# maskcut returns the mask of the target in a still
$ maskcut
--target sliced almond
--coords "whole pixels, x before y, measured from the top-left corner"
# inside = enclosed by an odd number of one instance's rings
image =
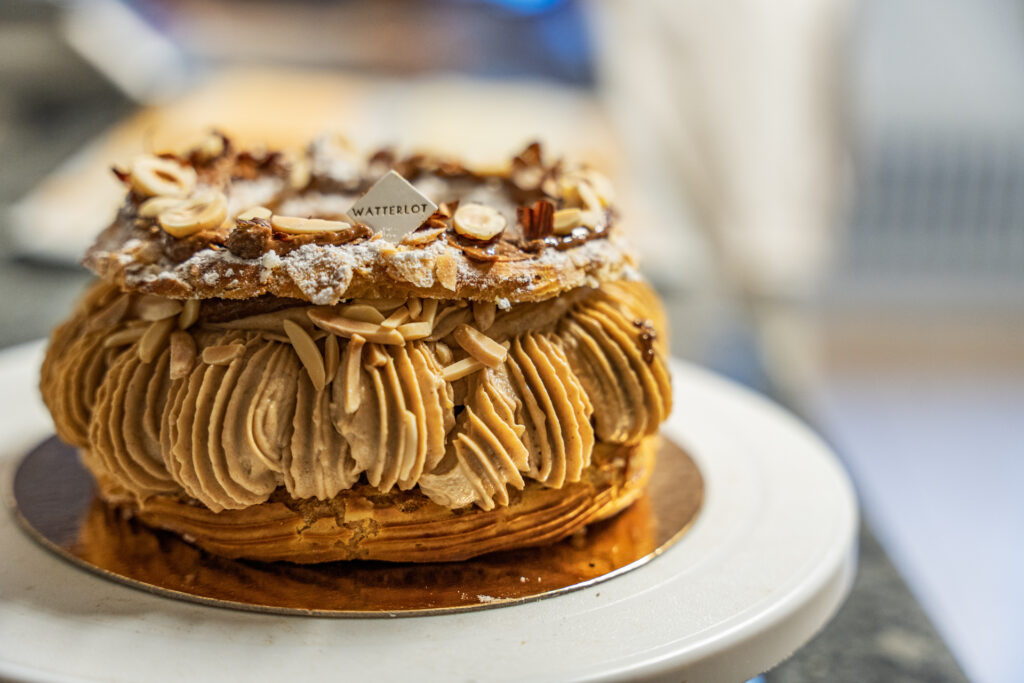
[[[428,322],[413,322],[400,325],[397,329],[406,341],[423,339],[427,337],[432,333],[433,329],[432,325]]]
[[[576,207],[559,210],[554,213],[553,222],[553,230],[556,235],[564,235],[569,233],[572,229],[582,224],[582,213],[580,209]]]
[[[496,313],[496,304],[489,302],[472,302],[472,313],[477,328],[481,331],[485,331],[491,327],[495,319]]]
[[[397,308],[387,319],[380,323],[381,326],[387,328],[396,328],[411,317],[410,310],[406,307]]]
[[[154,295],[144,295],[135,302],[135,309],[139,318],[149,321],[156,321],[177,316],[182,310],[182,304],[178,301]]]
[[[134,191],[145,196],[187,197],[196,186],[197,178],[195,170],[188,166],[184,166],[174,160],[148,155],[134,159],[130,167],[130,177],[129,181]]]
[[[453,217],[453,221],[456,232],[460,234],[477,240],[486,241],[495,237],[506,228],[506,219],[495,209],[485,205],[474,203],[468,204],[460,204]]]
[[[279,232],[291,234],[301,234],[334,232],[347,229],[352,227],[350,223],[323,219],[273,215],[269,219],[272,227]]]
[[[98,312],[90,316],[86,324],[86,329],[93,330],[97,330],[112,327],[116,325],[123,320],[130,308],[132,297],[128,294],[122,294],[115,299]]]
[[[345,354],[346,390],[344,406],[346,413],[354,413],[359,407],[361,400],[360,384],[362,352],[366,341],[361,335],[354,335],[346,347]]]
[[[114,348],[134,343],[142,337],[146,330],[145,327],[137,326],[139,327],[129,327],[109,334],[103,341],[103,348]]]
[[[321,391],[326,385],[326,373],[323,358],[316,344],[306,330],[291,320],[284,320],[283,325],[284,330],[307,372],[316,390]]]
[[[189,333],[180,330],[170,333],[170,362],[169,367],[171,380],[182,379],[190,373],[194,365],[196,356],[196,346],[195,341]]]
[[[452,382],[467,376],[480,370],[487,366],[472,357],[468,357],[443,368],[441,372],[441,377],[447,382]]]
[[[472,357],[491,368],[497,367],[503,363],[507,356],[507,349],[497,342],[475,328],[463,323],[455,328],[453,335],[457,343]]]
[[[390,345],[404,345],[404,338],[396,329],[383,327],[379,325],[351,319],[323,310],[312,309],[308,311],[308,316],[313,323],[322,329],[342,337],[350,338],[354,335],[359,335],[371,342]]]
[[[339,311],[344,317],[369,323],[380,324],[385,320],[385,316],[375,307],[363,304],[353,304],[340,307]]]
[[[150,218],[154,218],[165,211],[173,209],[178,207],[186,201],[184,198],[178,197],[156,196],[146,200],[140,205],[137,213],[141,217]]]
[[[263,206],[255,206],[244,210],[236,216],[236,220],[270,219],[272,215],[272,211],[270,209]]]
[[[439,301],[436,299],[425,299],[422,304],[422,308],[418,317],[419,321],[428,322],[432,325],[436,317]]]
[[[229,343],[231,344],[210,346],[203,349],[201,356],[203,363],[210,365],[228,365],[236,359],[241,357],[244,353],[245,347],[239,343]]]
[[[435,353],[440,364],[445,365],[451,364],[453,357],[450,347],[443,342],[435,342]]]
[[[177,207],[165,211],[158,216],[158,222],[165,231],[176,237],[186,237],[201,231],[217,228],[223,223],[227,215],[227,201],[225,196],[221,191],[211,189],[200,192]]]
[[[173,318],[166,318],[152,323],[145,331],[138,343],[138,353],[140,360],[144,363],[151,363],[166,345],[172,330],[176,327],[177,321]]]
[[[409,317],[414,320],[418,318],[422,310],[422,300],[416,297],[413,297],[408,300],[406,307],[407,306],[409,313]]]
[[[189,299],[184,302],[181,314],[179,317],[178,324],[179,329],[185,330],[192,326],[198,320],[200,309],[200,300],[196,299]]]
[[[402,239],[400,244],[406,246],[420,246],[431,243],[442,236],[448,227],[438,227],[430,229],[421,230],[407,234]]]
[[[585,208],[590,211],[600,211],[603,207],[601,201],[589,182],[581,181],[578,185],[577,190],[580,200]]]
[[[371,299],[366,298],[353,299],[351,305],[364,305],[371,306],[382,312],[387,313],[396,309],[406,303],[406,299],[402,298]]]
[[[446,252],[439,255],[435,262],[435,272],[439,283],[446,289],[450,291],[456,292],[458,271],[458,262],[455,256],[451,252]]]
[[[303,156],[295,160],[292,165],[289,174],[289,184],[293,189],[298,190],[305,188],[309,183],[312,173],[312,165],[310,161],[307,157]]]
[[[324,343],[324,363],[326,378],[326,384],[330,384],[336,374],[340,360],[340,352],[338,339],[335,335],[327,334]]]

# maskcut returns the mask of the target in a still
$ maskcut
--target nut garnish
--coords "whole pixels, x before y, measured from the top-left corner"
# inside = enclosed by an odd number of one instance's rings
[[[453,221],[456,232],[464,236],[481,241],[489,241],[501,233],[506,228],[506,219],[497,211],[491,207],[480,204],[472,203],[460,205],[454,214]]]
[[[335,376],[340,362],[340,351],[338,339],[335,335],[327,334],[324,343],[324,364],[326,376],[326,384],[330,384]]]
[[[435,262],[435,271],[438,282],[446,289],[454,292],[457,287],[458,263],[454,255],[450,253],[446,252],[439,255]]]
[[[553,216],[553,232],[557,235],[565,235],[570,233],[572,229],[582,224],[582,211],[578,208],[567,208],[555,212]]]
[[[201,231],[217,228],[222,224],[227,215],[227,202],[224,194],[216,190],[204,190],[178,206],[158,214],[158,222],[165,231],[178,238],[183,238]]]
[[[183,308],[182,304],[178,301],[154,295],[144,295],[137,300],[135,304],[136,312],[139,318],[148,321],[157,321],[176,316],[181,312]]]
[[[136,158],[131,165],[129,173],[129,181],[132,188],[138,193],[145,196],[187,197],[195,187],[197,179],[196,171],[188,166],[184,166],[174,160],[153,156],[144,156]]]
[[[524,236],[529,240],[542,239],[552,234],[553,227],[554,205],[546,200],[539,200],[530,207],[517,207],[517,219],[523,227]]]
[[[165,211],[176,208],[183,204],[186,200],[180,197],[156,196],[148,199],[141,203],[137,212],[140,217],[149,218],[154,218]]]
[[[447,230],[447,226],[442,226],[424,230],[417,231],[408,234],[401,240],[400,244],[404,246],[421,246],[427,244],[436,240]]]
[[[463,323],[455,328],[453,335],[457,343],[471,356],[485,365],[492,368],[497,367],[503,363],[507,356],[507,349],[497,342],[470,325]]]
[[[103,348],[113,348],[130,344],[135,342],[142,337],[146,330],[146,327],[130,327],[112,333],[105,338],[103,344]]]
[[[310,320],[320,328],[339,336],[349,338],[358,335],[371,342],[389,345],[404,345],[404,338],[396,329],[384,327],[380,325],[342,317],[334,313],[316,309],[312,309],[307,312]]]
[[[200,300],[196,299],[190,299],[185,301],[178,322],[178,329],[185,330],[192,326],[198,320],[200,309]]]
[[[196,351],[195,341],[189,333],[182,331],[175,331],[170,334],[170,362],[169,367],[171,380],[182,379],[190,373],[195,363]]]
[[[346,222],[323,219],[273,215],[269,219],[271,225],[276,231],[289,234],[302,234],[335,232],[351,228],[352,224]]]
[[[362,351],[366,341],[363,337],[358,335],[353,335],[346,348],[345,353],[346,391],[344,407],[346,412],[350,414],[355,412],[359,408],[361,395],[360,391],[361,363]]]
[[[487,366],[472,357],[468,357],[443,368],[441,372],[441,377],[447,382],[452,382],[467,376],[480,370]]]
[[[435,353],[439,362],[443,365],[449,365],[452,361],[453,356],[450,348],[443,342],[439,341],[435,343]]]
[[[263,206],[255,206],[244,210],[235,217],[238,220],[270,219],[272,212],[270,209]]]
[[[323,358],[316,344],[306,330],[294,322],[286,319],[282,322],[284,330],[307,372],[316,390],[321,391],[326,385],[326,373]]]
[[[353,304],[340,307],[339,311],[344,317],[369,323],[380,324],[385,320],[384,314],[379,310],[372,306],[364,304]]]
[[[204,348],[201,355],[203,363],[210,365],[228,365],[233,361],[243,355],[245,348],[242,344],[238,343],[229,343],[231,344],[211,346]]]
[[[137,350],[140,360],[145,363],[149,363],[154,360],[167,343],[172,330],[176,327],[177,321],[173,318],[166,318],[152,323],[145,331],[139,341]]]
[[[478,329],[483,332],[490,328],[495,319],[496,313],[496,304],[489,302],[472,302],[472,312],[474,320]]]
[[[407,341],[422,339],[430,336],[433,330],[431,323],[427,322],[414,322],[401,325],[396,329],[403,337]]]
[[[388,354],[381,349],[379,345],[370,343],[372,344],[367,344],[365,354],[365,365],[372,367],[382,367],[387,364],[389,358]]]
[[[385,328],[396,328],[406,322],[411,316],[409,308],[406,306],[397,309],[386,319],[379,324]]]

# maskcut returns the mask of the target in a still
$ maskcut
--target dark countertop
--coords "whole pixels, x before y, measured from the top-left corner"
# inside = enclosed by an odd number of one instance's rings
[[[0,160],[0,211],[26,192],[65,157],[133,108],[130,104],[66,46],[54,31],[54,6],[20,0],[0,5]],[[858,573],[852,594],[833,621],[812,641],[764,677],[771,683],[797,683],[826,680],[867,682],[966,681],[964,675],[868,527],[861,531]],[[81,269],[18,261],[9,254],[6,217],[0,212],[0,340],[0,348],[42,337],[64,316],[89,276]],[[740,335],[727,358],[694,359],[771,395],[754,361],[757,352]]]

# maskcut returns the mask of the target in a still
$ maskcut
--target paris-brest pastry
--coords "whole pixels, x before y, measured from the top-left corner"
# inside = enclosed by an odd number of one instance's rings
[[[67,321],[54,330],[42,372],[42,392],[62,440],[78,448],[105,502],[221,556],[307,563],[353,559],[429,562],[457,560],[492,551],[550,543],[627,507],[641,494],[653,467],[656,432],[672,407],[660,305],[622,242],[608,181],[593,170],[545,159],[534,144],[500,168],[474,168],[434,155],[358,154],[337,138],[319,139],[301,154],[239,150],[218,133],[187,153],[143,156],[115,172],[129,192],[115,219],[90,248],[84,262],[98,277]]]

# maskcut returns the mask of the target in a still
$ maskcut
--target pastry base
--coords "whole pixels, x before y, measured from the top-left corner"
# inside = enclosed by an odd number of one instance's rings
[[[80,464],[75,450],[52,437],[25,456],[13,481],[17,517],[29,534],[45,547],[80,566],[116,581],[166,596],[223,607],[267,612],[346,617],[416,615],[500,606],[543,598],[588,586],[645,564],[683,536],[697,515],[704,498],[703,479],[695,464],[683,450],[668,440],[662,442],[648,489],[628,509],[609,519],[594,523],[555,545],[493,553],[458,563],[393,563],[362,561],[337,562],[314,565],[227,559],[209,553],[168,532],[151,529],[96,497],[93,478]]]

